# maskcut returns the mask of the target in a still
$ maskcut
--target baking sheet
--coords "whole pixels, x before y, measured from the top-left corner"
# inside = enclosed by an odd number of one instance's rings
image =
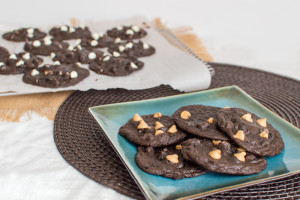
[[[194,91],[208,88],[211,80],[211,76],[205,63],[182,51],[172,45],[154,28],[145,29],[148,33],[146,37],[141,40],[155,47],[157,52],[154,55],[139,59],[145,63],[145,65],[143,69],[125,77],[113,77],[97,74],[90,70],[90,76],[76,85],[64,88],[60,88],[54,89],[50,88],[46,88],[25,84],[22,80],[23,75],[0,75],[1,84],[0,87],[0,91],[1,95],[14,94],[41,93],[42,92],[52,92],[68,90],[80,90],[84,91],[90,89],[103,89],[114,88],[137,89],[143,89],[157,86],[163,84],[170,84],[174,89],[178,89],[184,91]],[[106,30],[119,25],[137,25],[142,26],[143,22],[149,23],[144,17],[138,16],[132,18],[120,20],[96,22],[88,21],[82,24],[88,26],[92,32],[105,32]],[[1,37],[0,40],[0,45],[6,47],[12,53],[17,53],[23,51],[24,42],[12,42],[5,40]],[[0,28],[0,32],[1,36],[5,32],[14,28],[21,28],[21,26],[9,26],[1,23]],[[40,56],[44,59],[44,63],[53,63],[50,57],[46,57]],[[48,32],[51,26],[38,26],[43,31]],[[88,68],[88,65],[83,65],[82,68]],[[69,42],[74,45],[74,40]],[[106,51],[106,48],[100,50]],[[64,24],[60,23],[57,26]]]

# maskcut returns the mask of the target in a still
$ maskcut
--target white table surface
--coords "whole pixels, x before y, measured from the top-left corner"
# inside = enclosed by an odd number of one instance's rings
[[[128,0],[124,1],[89,1],[69,0],[63,2],[69,7],[62,7],[60,1],[54,0],[46,2],[34,0],[20,1],[10,0],[1,5],[0,23],[26,24],[37,25],[43,23],[64,22],[71,17],[76,17],[80,19],[105,20],[124,18],[134,15],[145,15],[149,20],[159,16],[171,27],[183,25],[191,25],[202,40],[216,62],[223,62],[261,69],[287,76],[300,80],[300,30],[299,26],[300,12],[300,1],[275,1],[271,0],[261,1],[200,1],[181,1],[175,0],[159,1],[155,0],[149,1]],[[126,199],[128,198],[85,177],[64,161],[58,152],[53,140],[53,122],[32,112],[31,120],[26,114],[19,123],[5,122],[0,122],[0,199],[74,199]]]

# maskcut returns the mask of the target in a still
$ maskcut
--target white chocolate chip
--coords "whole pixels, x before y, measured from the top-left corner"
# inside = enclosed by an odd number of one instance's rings
[[[120,52],[123,52],[125,49],[125,47],[121,45],[121,46],[118,47]]]
[[[216,150],[209,152],[209,156],[213,158],[214,159],[218,159],[216,160],[221,159],[221,151],[217,149],[218,150]]]
[[[31,76],[35,76],[39,74],[39,71],[35,69],[34,68],[31,72]]]
[[[77,45],[76,47],[80,50],[82,50],[82,49],[81,45]]]
[[[105,56],[103,59],[103,61],[107,61],[110,60],[110,56]]]
[[[214,119],[213,117],[212,117],[211,117],[206,121],[211,124],[216,121]]]
[[[135,121],[139,121],[144,120],[140,117],[141,116],[136,113],[133,118],[132,120]]]
[[[94,33],[93,32],[92,37],[94,40],[98,40],[100,36],[99,35],[98,33]]]
[[[162,117],[162,113],[160,112],[156,113],[152,116],[155,118],[157,118]]]
[[[119,30],[123,30],[123,26],[119,26],[118,25],[117,30],[121,31]]]
[[[237,131],[237,132],[233,137],[238,139],[244,141],[245,137],[245,135],[244,131],[240,130]]]
[[[130,65],[132,68],[137,69],[138,67],[135,63],[131,62]]]
[[[23,54],[22,57],[23,59],[28,60],[30,59],[30,53],[27,52]]]
[[[95,53],[94,52],[90,52],[88,55],[88,58],[91,60],[95,59],[97,57]]]
[[[70,47],[69,45],[67,49],[70,51],[73,51],[74,49],[74,47],[70,45]]]
[[[155,135],[163,134],[165,132],[162,130],[156,130]]]
[[[257,123],[263,127],[267,127],[267,125],[266,118],[262,118],[264,119],[259,119],[258,118]]]
[[[143,49],[149,49],[150,48],[148,44],[143,42]]]
[[[141,31],[140,30],[140,28],[138,26],[134,25],[130,28],[134,31],[137,32]]]
[[[221,140],[212,140],[212,141],[214,145],[219,145],[217,144],[221,143]]]
[[[0,62],[0,67],[1,67],[5,64],[3,62]]]
[[[157,121],[155,123],[155,130],[159,129],[160,128],[164,127],[164,125]]]
[[[75,42],[76,45],[79,45],[81,43],[81,39],[77,39]]]
[[[27,34],[27,37],[32,38],[35,36],[32,34]]]
[[[98,41],[96,40],[92,40],[90,44],[92,45],[90,46],[97,46],[98,45]]]
[[[32,28],[28,28],[27,30],[27,34],[34,34],[34,29]]]
[[[248,114],[244,114],[242,117],[243,119],[249,122],[253,122],[253,121],[252,117],[250,113],[246,113]]]
[[[121,39],[119,38],[115,38],[114,43],[120,43],[121,41]]]
[[[240,153],[235,153],[234,156],[239,160],[245,162],[245,160],[246,152],[238,152]]]
[[[176,125],[174,125],[170,127],[168,131],[168,133],[176,133],[177,131]]]
[[[19,60],[16,64],[16,66],[24,65],[24,61],[23,60]]]
[[[178,155],[176,154],[171,154],[173,155],[168,155],[167,154],[166,159],[173,163],[178,163],[179,162],[178,157]]]
[[[75,28],[74,27],[70,27],[69,30],[70,33],[75,32]]]
[[[9,59],[15,59],[16,61],[17,58],[15,54],[11,54],[9,57]]]
[[[140,129],[146,129],[150,128],[144,120],[141,120],[137,128]]]
[[[130,29],[129,28],[126,32],[127,35],[134,35],[134,31]]]
[[[52,44],[52,41],[50,37],[48,36],[44,38],[44,44],[48,46]]]
[[[125,46],[126,48],[130,48],[130,50],[133,46],[133,43],[131,42],[127,43]]]
[[[70,74],[70,77],[73,79],[78,77],[78,73],[76,71],[72,71]]]
[[[64,25],[65,26],[61,26],[60,29],[62,31],[68,31],[68,27]]]
[[[59,65],[62,64],[58,61],[56,61],[52,64],[55,65]]]
[[[76,62],[75,64],[80,67],[82,67],[82,63],[80,62]]]
[[[119,57],[120,55],[118,52],[114,51],[113,54],[114,57]]]
[[[40,47],[41,46],[41,42],[39,40],[35,40],[33,43],[33,46],[36,47]]]
[[[181,111],[181,118],[184,119],[189,119],[191,117],[191,113],[187,111],[183,111],[182,113]]]
[[[51,52],[50,55],[51,59],[54,59],[56,55],[54,52]]]

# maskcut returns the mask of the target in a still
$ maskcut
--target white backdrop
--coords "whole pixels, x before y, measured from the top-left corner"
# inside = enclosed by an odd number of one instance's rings
[[[64,1],[58,0],[45,1],[35,0],[29,0],[21,1],[11,0],[1,2],[1,6],[0,23],[34,24],[33,25],[57,22],[66,22],[70,17],[74,17],[84,20],[109,20],[122,18],[138,14],[144,15],[150,20],[156,17],[160,17],[172,27],[183,25],[190,25],[200,37],[214,58],[216,62],[221,62],[244,65],[250,67],[258,68],[284,75],[296,78],[300,80],[300,28],[299,24],[300,14],[299,10],[300,6],[300,1],[294,0],[283,0],[279,1],[275,0],[249,0],[245,1],[229,0],[225,1],[221,0],[186,0],[182,1],[178,0],[128,0],[124,1],[108,0],[104,1],[94,0],[68,0]]]

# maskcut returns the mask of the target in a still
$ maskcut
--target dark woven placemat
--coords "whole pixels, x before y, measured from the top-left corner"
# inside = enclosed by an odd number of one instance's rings
[[[180,92],[175,90],[168,86],[162,86],[154,88],[133,91],[121,89],[114,89],[103,91],[91,90],[84,92],[79,91],[72,94],[60,107],[56,115],[54,126],[54,134],[55,142],[59,151],[66,161],[79,171],[93,180],[132,198],[139,199],[144,198],[141,192],[106,139],[102,131],[88,112],[88,107],[112,103],[152,98],[179,94]],[[237,85],[268,108],[296,126],[300,128],[300,82],[265,72],[230,65],[210,63],[215,69],[216,73],[212,80],[211,88],[233,85]],[[300,174],[279,180],[217,194],[203,198],[206,199],[300,199]]]

